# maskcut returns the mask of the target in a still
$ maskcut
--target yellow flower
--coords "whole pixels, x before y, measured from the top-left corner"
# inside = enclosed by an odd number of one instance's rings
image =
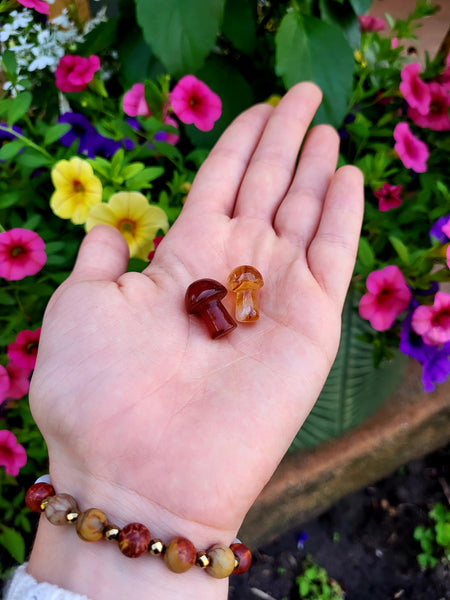
[[[165,232],[169,229],[169,225],[166,213],[159,207],[149,205],[146,197],[139,192],[119,192],[112,195],[107,203],[98,204],[90,210],[86,223],[86,231],[90,230],[97,224],[105,224],[115,227],[124,237],[128,244],[131,257],[136,257],[146,260],[150,251],[153,247],[153,240],[160,228]]]
[[[276,106],[277,106],[281,99],[281,96],[277,94],[272,94],[265,102],[275,107]]]
[[[56,189],[50,200],[50,207],[57,216],[64,219],[70,219],[75,224],[81,224],[85,223],[89,210],[95,205],[101,202],[102,196],[102,185],[100,181],[94,174],[91,165],[87,162],[77,157],[72,157],[70,161],[62,160],[56,163],[51,173],[51,178]]]

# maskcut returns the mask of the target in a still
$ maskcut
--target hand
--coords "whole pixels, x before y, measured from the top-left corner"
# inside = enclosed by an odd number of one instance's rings
[[[250,506],[275,469],[318,396],[338,347],[341,309],[352,272],[362,216],[363,180],[359,170],[349,165],[335,172],[340,138],[330,126],[317,126],[307,134],[297,168],[296,161],[302,140],[322,97],[314,84],[302,83],[291,89],[276,108],[260,104],[240,115],[222,136],[197,175],[181,215],[158,248],[154,260],[143,273],[126,272],[128,260],[127,246],[117,230],[98,225],[84,239],[73,273],[54,295],[46,311],[30,398],[33,414],[48,444],[52,480],[56,490],[71,493],[84,507],[96,506],[118,518],[144,522],[156,538],[172,532],[188,536],[198,548],[203,541],[231,541]],[[255,324],[243,324],[223,338],[212,340],[199,318],[187,314],[184,305],[185,288],[194,280],[206,277],[225,282],[231,269],[242,264],[254,265],[263,275],[265,284],[259,295],[261,316]],[[232,298],[225,299],[232,313]]]

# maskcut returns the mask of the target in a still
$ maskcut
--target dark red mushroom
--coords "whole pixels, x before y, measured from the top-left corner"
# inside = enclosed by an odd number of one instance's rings
[[[211,279],[201,279],[190,284],[186,291],[185,300],[186,309],[189,314],[196,314],[200,316],[205,323],[212,338],[218,338],[232,331],[237,325],[231,316],[224,307],[221,301],[227,293],[227,289],[223,285],[216,281]]]

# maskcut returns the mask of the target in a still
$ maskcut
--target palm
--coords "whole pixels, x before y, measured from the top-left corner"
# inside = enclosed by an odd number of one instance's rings
[[[347,172],[357,189],[345,228],[337,216],[336,231],[341,226],[348,231],[346,239],[327,229],[324,200],[334,169],[337,142],[332,132],[321,128],[322,146],[316,144],[315,169],[321,163],[322,195],[311,207],[311,183],[302,184],[308,173],[295,178],[290,188],[304,205],[302,223],[293,202],[287,202],[286,172],[271,177],[274,189],[267,190],[267,178],[257,177],[259,184],[251,182],[258,169],[242,158],[238,167],[233,156],[236,185],[230,182],[226,190],[214,192],[212,182],[231,169],[224,156],[227,134],[200,173],[182,215],[166,237],[145,274],[124,273],[125,255],[119,235],[104,229],[91,234],[92,246],[107,243],[115,247],[105,269],[111,269],[108,276],[94,259],[79,258],[81,264],[51,302],[44,325],[38,363],[33,382],[33,409],[38,423],[48,441],[50,457],[66,452],[66,462],[73,470],[93,473],[114,485],[130,489],[184,519],[231,531],[237,529],[243,516],[277,464],[320,391],[337,347],[340,310],[352,265],[352,257],[360,218],[358,174]],[[204,276],[224,282],[233,267],[249,263],[261,270],[266,284],[260,295],[261,317],[255,324],[241,325],[225,338],[211,340],[199,319],[186,314],[183,297],[188,284]],[[315,107],[314,90],[306,85],[302,96],[311,116]],[[269,107],[259,107],[253,114],[265,123]],[[284,100],[299,103],[300,86]],[[68,487],[73,473],[55,474]],[[247,151],[250,157],[256,143],[248,134]],[[54,425],[48,427],[45,415],[52,412]],[[336,265],[344,271],[336,285]],[[253,200],[246,191],[245,178],[252,188]],[[331,139],[334,149],[324,165]],[[255,198],[263,200],[255,214]],[[290,160],[294,169],[295,155],[292,150]],[[243,184],[239,171],[246,172]]]

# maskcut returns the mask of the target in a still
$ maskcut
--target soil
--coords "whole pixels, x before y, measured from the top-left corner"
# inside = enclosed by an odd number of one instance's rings
[[[281,535],[271,543],[254,552],[252,567],[247,574],[231,577],[229,600],[300,600],[294,580],[301,571],[301,562],[310,554],[317,564],[325,568],[331,578],[337,580],[345,591],[347,600],[450,600],[450,564],[443,562],[433,569],[422,571],[417,562],[420,545],[412,538],[415,527],[421,524],[429,527],[432,523],[427,514],[437,501],[447,505],[450,501],[450,446],[423,458],[407,464],[391,476],[344,498],[319,517]],[[298,540],[305,539],[298,547]]]

